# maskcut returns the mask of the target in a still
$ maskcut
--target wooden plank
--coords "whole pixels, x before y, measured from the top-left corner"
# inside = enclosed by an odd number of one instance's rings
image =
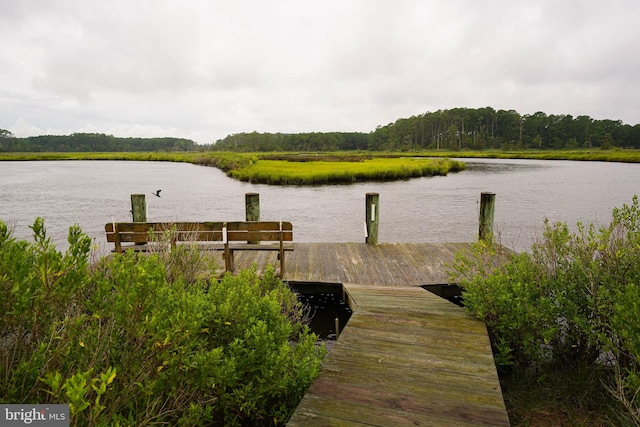
[[[292,426],[325,425],[362,425],[385,426],[422,425],[447,426],[508,426],[509,423],[485,326],[462,309],[418,287],[353,284],[343,284],[349,298],[353,300],[354,312],[337,342],[323,364],[320,374],[314,381],[288,424]],[[407,264],[398,261],[398,267],[407,268]],[[384,251],[384,256],[390,256],[390,251]]]
[[[457,421],[443,410],[437,411],[432,409],[426,413],[418,413],[405,410],[398,404],[394,407],[375,406],[368,403],[362,403],[330,397],[307,395],[307,406],[294,414],[288,425],[293,426],[316,426],[320,427],[333,426],[396,426],[400,427],[409,426],[444,426],[448,427],[465,426],[486,426],[492,424],[485,422],[474,423],[469,420]],[[323,416],[317,416],[320,412]],[[450,410],[452,413],[456,408]],[[490,413],[489,417],[493,418]]]
[[[288,231],[292,231],[293,229],[292,223],[287,221],[235,221],[231,222],[226,222],[229,231],[277,231],[281,230]]]
[[[373,390],[369,387],[350,387],[338,382],[334,387],[334,395],[305,395],[305,406],[299,409],[288,422],[287,426],[340,426],[344,425],[363,426],[440,426],[444,427],[459,426],[508,426],[508,419],[502,409],[483,405],[471,406],[466,402],[457,402],[444,399],[432,398],[419,399],[416,394],[404,394],[389,390]]]
[[[292,232],[269,231],[249,230],[227,230],[227,241],[245,241],[249,240],[272,241],[280,241],[281,234],[283,241],[293,241],[293,236]]]
[[[210,241],[213,242],[221,242],[223,239],[222,232],[191,231],[193,232],[178,232],[166,235],[168,240],[169,236],[173,241],[188,242]],[[145,243],[150,240],[149,237],[149,231],[145,232],[130,232],[120,233],[120,242],[126,242]],[[106,234],[107,242],[115,242],[116,237],[114,233]],[[158,232],[154,233],[156,240],[162,241],[164,232]]]
[[[223,223],[221,222],[146,222],[142,223],[132,222],[130,223],[117,223],[118,227],[121,232],[147,232],[151,230],[156,231],[166,231],[170,230],[183,231],[222,231]],[[105,226],[105,230],[108,234],[113,232],[115,223],[107,223]]]
[[[449,283],[446,266],[454,263],[456,251],[469,252],[471,247],[471,243],[381,243],[377,245],[369,245],[362,243],[294,243],[295,249],[291,255],[287,257],[287,280],[296,281],[309,281],[333,283],[372,283],[385,286],[419,286]]]
[[[230,250],[235,251],[278,251],[281,249],[279,244],[267,243],[263,243],[249,244],[246,243],[242,244],[229,244]],[[293,251],[295,247],[291,244],[283,245],[282,250],[287,251]]]

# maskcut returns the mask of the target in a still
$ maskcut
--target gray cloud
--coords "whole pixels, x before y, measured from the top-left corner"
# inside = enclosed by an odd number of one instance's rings
[[[32,0],[22,1],[0,0],[0,127],[21,136],[47,133],[102,132],[125,136],[183,136],[205,143],[242,131],[370,131],[396,119],[439,109],[490,106],[529,114],[537,111],[617,119],[633,124],[640,123],[639,80],[640,60],[634,51],[640,32],[634,20],[640,15],[640,4],[634,0],[509,1],[505,0],[440,2],[433,0],[299,2],[291,0],[268,2],[241,0],[236,2],[157,0],[103,2],[90,0]]]

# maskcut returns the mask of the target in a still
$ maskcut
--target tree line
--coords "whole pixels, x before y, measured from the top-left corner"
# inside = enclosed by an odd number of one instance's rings
[[[370,134],[354,132],[347,133],[341,132],[307,133],[288,134],[280,133],[263,133],[254,132],[233,134],[215,142],[212,147],[214,150],[247,152],[284,151],[307,151],[330,151],[369,150]]]
[[[587,148],[640,148],[640,125],[631,126],[619,120],[597,120],[588,116],[548,115],[544,112],[522,115],[513,110],[495,110],[489,107],[475,109],[459,108],[430,112],[398,120],[385,126],[380,126],[370,133],[344,133],[338,132],[289,134],[256,132],[233,134],[215,142],[212,149],[235,151],[313,151],[368,150],[377,151],[400,150],[521,149],[564,149]]]
[[[630,126],[619,120],[597,120],[587,116],[556,115],[537,112],[533,114],[521,115],[513,110],[495,110],[490,107],[475,109],[459,108],[426,113],[421,115],[399,120],[384,127],[379,127],[371,134],[370,149],[378,150],[383,149],[445,149],[449,150],[464,149],[564,149],[587,148],[640,148],[640,125]]]
[[[48,135],[23,138],[17,138],[9,131],[0,129],[0,152],[126,152],[149,151],[195,151],[203,149],[190,139],[169,137],[149,138],[123,138],[110,135],[95,133],[75,133],[71,135]]]
[[[435,150],[531,149],[622,148],[640,148],[640,124],[632,125],[625,124],[620,120],[598,120],[585,115],[580,116],[547,114],[543,112],[522,115],[513,110],[496,110],[490,107],[478,108],[459,108],[435,111],[400,119],[367,133],[359,132],[320,132],[289,134],[285,133],[260,133],[256,132],[231,134],[209,145],[199,145],[189,139],[165,137],[161,138],[122,138],[96,133],[76,133],[66,136],[47,135],[16,139],[9,131],[0,129],[0,152],[72,152],[173,151],[191,151],[208,150],[246,152],[295,151],[337,151],[360,150],[380,151]]]

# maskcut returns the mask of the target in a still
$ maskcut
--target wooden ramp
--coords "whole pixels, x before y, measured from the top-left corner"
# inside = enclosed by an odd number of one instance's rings
[[[323,364],[320,374],[314,381],[289,422],[288,426],[417,426],[508,426],[509,422],[485,327],[483,323],[465,314],[464,310],[418,287],[343,284],[354,312],[342,334]]]

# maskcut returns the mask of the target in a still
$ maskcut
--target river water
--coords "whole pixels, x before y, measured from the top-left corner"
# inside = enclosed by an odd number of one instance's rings
[[[37,216],[44,217],[48,233],[62,250],[67,249],[66,236],[69,225],[78,224],[93,239],[103,253],[109,250],[104,237],[104,224],[113,221],[130,221],[130,194],[146,194],[148,221],[219,221],[244,220],[244,193],[255,192],[260,194],[261,220],[290,220],[294,225],[294,240],[298,242],[364,242],[365,193],[372,192],[380,193],[379,242],[471,242],[477,238],[479,202],[481,191],[496,192],[495,229],[503,244],[519,251],[527,250],[535,237],[540,235],[544,219],[565,222],[572,226],[577,222],[608,223],[613,208],[632,201],[633,195],[640,192],[640,164],[556,161],[476,159],[460,159],[467,162],[467,170],[444,177],[420,178],[396,182],[304,187],[255,185],[232,180],[216,168],[179,163],[119,161],[74,161],[0,162],[0,219],[12,227],[16,237],[32,239],[29,227]],[[160,198],[151,193],[162,189]]]

